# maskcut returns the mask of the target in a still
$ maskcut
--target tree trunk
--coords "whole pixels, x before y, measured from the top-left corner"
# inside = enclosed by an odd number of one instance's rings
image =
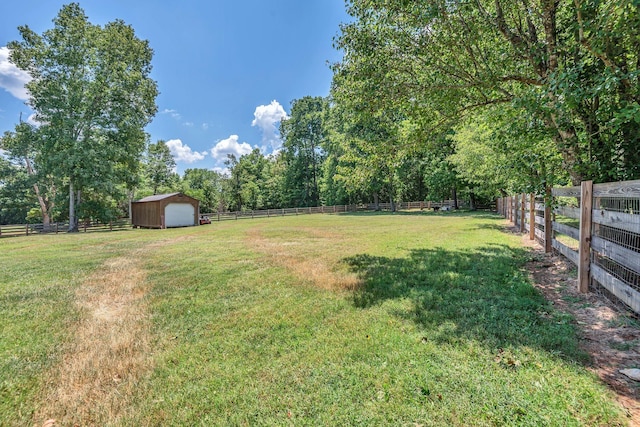
[[[76,214],[75,209],[76,205],[75,200],[75,194],[74,187],[72,181],[69,184],[69,225],[68,232],[78,232],[78,226]]]
[[[39,185],[34,182],[33,186],[41,211],[43,223],[43,229],[47,232],[50,228],[50,208],[47,202],[40,192]],[[25,156],[25,161],[27,169],[27,173],[30,175],[35,175],[35,173],[28,157]]]
[[[454,204],[454,206],[453,206],[455,210],[458,210],[459,208],[458,204],[457,191],[456,187],[454,186],[452,190],[452,197]]]
[[[379,196],[377,192],[373,194],[374,198],[374,210],[376,211],[380,211],[379,198]]]

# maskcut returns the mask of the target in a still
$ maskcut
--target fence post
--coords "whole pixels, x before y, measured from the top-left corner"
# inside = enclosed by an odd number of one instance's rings
[[[110,231],[113,231],[113,228],[112,221],[109,222]]]
[[[592,225],[593,185],[593,181],[583,181],[581,184],[581,214],[580,212],[579,250],[578,283],[580,293],[587,293],[589,288],[590,274],[591,231]]]
[[[220,211],[217,211],[217,219],[219,223],[220,220]]]
[[[526,194],[522,192],[521,198],[520,223],[520,232],[524,234],[525,228],[525,216],[526,198]]]
[[[0,226],[0,238],[2,235],[2,231]]]
[[[530,196],[529,223],[530,222],[529,237],[530,241],[535,239],[535,197],[534,193],[531,193]]]
[[[29,234],[29,226],[27,225],[25,225],[26,235],[27,237]]]
[[[547,185],[545,195],[545,202],[544,219],[545,223],[544,230],[545,253],[552,253],[552,241],[553,235],[551,211],[552,198],[551,187]]]

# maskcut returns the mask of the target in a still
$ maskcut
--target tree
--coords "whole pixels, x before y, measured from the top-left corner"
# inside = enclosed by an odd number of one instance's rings
[[[32,192],[32,188],[30,184],[30,179],[24,167],[0,156],[0,224],[20,224],[24,222],[28,214],[36,205],[35,198]]]
[[[402,0],[375,2],[367,0],[349,0],[349,11],[356,19],[343,26],[335,45],[345,51],[344,61],[334,66],[334,92],[349,100],[356,110],[378,111],[394,105],[427,131],[454,127],[461,118],[489,106],[504,105],[518,107],[523,124],[533,120],[542,122],[559,153],[575,184],[585,177],[601,180],[640,177],[640,155],[635,146],[639,137],[640,109],[639,63],[640,11],[633,0],[578,0],[574,1],[482,0],[465,1],[435,0],[427,4]]]
[[[223,179],[218,172],[206,169],[195,168],[193,169],[186,169],[182,180],[184,193],[199,200],[201,211],[209,213],[217,211],[222,198],[222,187]]]
[[[283,141],[282,153],[287,167],[285,173],[290,205],[299,206],[320,206],[320,195],[319,184],[321,177],[324,154],[322,147],[325,140],[325,134],[323,122],[325,112],[328,107],[327,101],[323,98],[307,96],[293,101],[290,117],[281,121],[280,130]]]
[[[48,164],[48,159],[38,155],[37,149],[40,143],[41,134],[37,128],[27,123],[21,122],[16,127],[15,132],[6,132],[0,140],[0,148],[6,151],[11,159],[18,165],[17,169],[22,169],[22,173],[15,176],[24,174],[27,179],[12,182],[15,183],[21,181],[32,188],[40,211],[42,222],[45,229],[49,228],[56,199],[56,183],[53,176],[47,174]]]
[[[168,147],[164,140],[159,140],[154,144],[149,144],[145,160],[146,176],[153,191],[154,196],[158,191],[161,186],[166,186],[171,185],[176,163]]]
[[[82,191],[86,189],[102,194],[110,194],[118,184],[132,186],[136,180],[139,161],[147,138],[144,129],[157,111],[155,100],[157,93],[156,83],[149,77],[153,52],[147,41],[137,39],[133,29],[119,19],[102,27],[91,24],[78,3],[63,6],[54,21],[54,27],[39,35],[26,26],[18,27],[23,40],[9,42],[10,59],[17,67],[28,72],[33,79],[26,85],[30,96],[28,102],[41,125],[39,131],[41,135],[37,149],[40,156],[47,159],[51,169],[46,171],[56,176],[58,180],[68,186],[69,198],[69,231],[77,231],[76,209],[80,208]]]

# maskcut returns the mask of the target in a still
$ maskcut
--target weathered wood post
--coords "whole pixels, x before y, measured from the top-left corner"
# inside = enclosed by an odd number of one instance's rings
[[[530,241],[535,239],[535,197],[534,193],[530,193],[530,201],[529,218],[530,224],[529,237]]]
[[[578,286],[581,293],[588,293],[590,279],[591,245],[592,212],[593,200],[593,181],[583,181],[581,184],[581,198],[579,243]]]
[[[526,194],[522,192],[521,199],[522,199],[521,204],[521,209],[520,222],[521,220],[520,227],[520,232],[524,234],[525,228],[525,216],[526,198]]]
[[[29,226],[27,225],[25,225],[26,235],[27,237],[29,234]]]
[[[544,226],[544,235],[545,253],[552,253],[552,240],[553,236],[552,221],[552,210],[551,212],[552,198],[551,187],[547,185],[545,195]]]

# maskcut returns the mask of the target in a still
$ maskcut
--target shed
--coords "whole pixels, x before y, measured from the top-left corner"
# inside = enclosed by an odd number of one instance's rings
[[[166,194],[149,196],[131,203],[131,218],[133,227],[160,228],[165,228],[191,226],[197,225],[199,218],[199,201],[196,199],[181,193]]]

